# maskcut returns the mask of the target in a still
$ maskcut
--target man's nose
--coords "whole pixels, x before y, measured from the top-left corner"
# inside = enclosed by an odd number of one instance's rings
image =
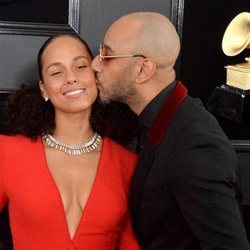
[[[100,55],[96,56],[93,60],[91,64],[92,69],[96,72],[100,72],[102,69],[102,61],[99,56]]]

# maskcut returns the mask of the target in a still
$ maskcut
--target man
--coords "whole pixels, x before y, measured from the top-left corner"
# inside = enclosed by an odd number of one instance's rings
[[[173,67],[178,56],[180,48],[179,38],[174,27],[168,19],[159,13],[145,12],[125,15],[112,24],[106,33],[103,44],[100,49],[100,55],[93,60],[92,66],[96,73],[96,79],[101,101],[105,103],[111,101],[120,101],[127,104],[138,115],[141,126],[141,135],[139,141],[139,161],[134,176],[131,189],[131,210],[135,231],[142,249],[165,250],[228,249],[237,250],[250,249],[235,196],[237,189],[236,173],[238,166],[237,157],[228,140],[213,117],[203,107],[199,101],[187,95],[187,90],[182,83],[175,80],[175,72]]]

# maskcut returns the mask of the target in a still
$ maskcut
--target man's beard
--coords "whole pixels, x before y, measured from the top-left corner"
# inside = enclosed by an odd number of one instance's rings
[[[118,80],[114,82],[113,83],[108,89],[104,89],[101,85],[99,91],[99,99],[100,103],[104,104],[108,104],[113,101],[120,102],[127,104],[128,104],[130,99],[138,93],[134,87],[134,84],[130,78],[131,74],[129,69],[127,69],[124,73],[121,79]]]

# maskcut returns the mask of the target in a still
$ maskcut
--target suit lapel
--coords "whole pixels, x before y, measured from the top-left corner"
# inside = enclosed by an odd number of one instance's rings
[[[176,110],[186,96],[187,94],[187,90],[184,85],[180,82],[179,81],[176,87],[171,94],[167,99],[164,104],[157,116],[154,122],[149,131],[149,139],[152,146],[154,149],[160,143],[167,128],[169,123],[171,120]]]
[[[171,95],[167,99],[159,112],[155,120],[148,133],[149,142],[144,145],[143,151],[139,156],[139,160],[133,177],[131,191],[130,199],[131,203],[131,208],[134,213],[136,210],[144,184],[152,165],[154,158],[154,150],[161,141],[170,121],[175,112],[177,108],[181,103],[187,94],[187,90],[181,82],[178,82],[176,88],[172,91]],[[141,154],[143,154],[143,158],[140,157]]]

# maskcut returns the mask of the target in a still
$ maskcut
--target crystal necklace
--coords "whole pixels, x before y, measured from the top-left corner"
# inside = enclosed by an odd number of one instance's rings
[[[94,151],[98,146],[101,143],[102,139],[100,135],[99,135],[95,132],[94,136],[88,142],[78,145],[71,145],[63,143],[59,141],[50,134],[47,134],[43,135],[43,139],[44,141],[49,147],[54,148],[58,150],[63,151],[68,154],[71,155],[80,155]]]

